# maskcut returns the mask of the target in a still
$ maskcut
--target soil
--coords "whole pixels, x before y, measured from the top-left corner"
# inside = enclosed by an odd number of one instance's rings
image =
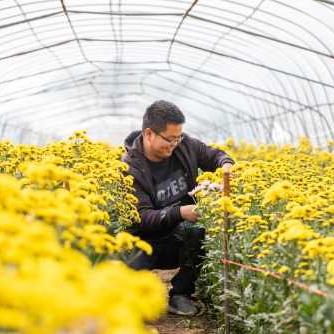
[[[215,334],[216,332],[212,326],[212,324],[206,317],[205,312],[202,314],[197,316],[191,317],[180,316],[178,315],[167,314],[158,321],[152,325],[157,329],[160,334],[205,334]],[[172,277],[173,277],[177,270],[154,270],[155,273],[159,275],[163,282],[170,286],[170,281]]]

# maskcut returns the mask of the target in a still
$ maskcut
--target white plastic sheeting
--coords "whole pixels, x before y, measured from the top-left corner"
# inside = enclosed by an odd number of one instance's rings
[[[229,136],[254,142],[296,142],[301,135],[309,136],[315,144],[322,145],[334,137],[333,119],[334,85],[334,3],[328,0],[237,0],[233,1],[215,0],[118,0],[114,1],[60,0],[0,0],[0,137],[20,142],[42,143],[67,136],[75,129],[86,129],[93,138],[120,143],[129,131],[140,128],[142,115],[148,105],[156,99],[164,99],[174,102],[183,110],[187,118],[186,131],[205,140],[222,140]]]

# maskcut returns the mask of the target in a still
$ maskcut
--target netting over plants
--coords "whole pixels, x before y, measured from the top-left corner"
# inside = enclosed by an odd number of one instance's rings
[[[62,138],[78,128],[85,128],[93,137],[120,142],[129,129],[139,127],[142,114],[146,106],[155,99],[171,100],[181,107],[187,117],[187,131],[208,140],[220,140],[228,136],[254,141],[295,142],[300,135],[309,136],[315,144],[321,145],[333,137],[333,112],[334,72],[333,67],[334,33],[334,7],[332,1],[297,0],[293,1],[275,0],[224,1],[220,0],[144,0],[90,1],[0,0],[0,114],[0,136],[20,142],[44,143],[49,140]]]

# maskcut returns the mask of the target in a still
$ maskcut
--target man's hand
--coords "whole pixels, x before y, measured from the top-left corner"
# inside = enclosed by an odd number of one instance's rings
[[[192,222],[196,222],[199,217],[198,213],[195,212],[195,205],[186,205],[180,207],[180,212],[183,219]]]
[[[233,165],[232,163],[224,163],[222,167],[224,171],[225,172],[232,173],[231,169]]]

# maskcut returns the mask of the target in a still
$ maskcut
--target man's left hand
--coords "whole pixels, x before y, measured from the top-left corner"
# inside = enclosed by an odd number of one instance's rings
[[[232,169],[233,164],[231,163],[224,163],[222,167],[225,173],[229,173],[232,174],[231,167]]]

